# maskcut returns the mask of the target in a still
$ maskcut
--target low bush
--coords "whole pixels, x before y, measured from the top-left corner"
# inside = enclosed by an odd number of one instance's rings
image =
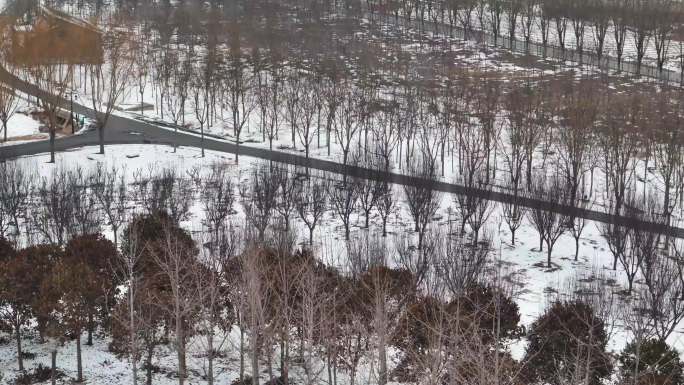
[[[678,351],[666,344],[665,342],[658,339],[652,339],[641,342],[640,346],[638,341],[633,341],[627,345],[618,358],[620,365],[620,369],[625,383],[643,385],[680,385],[684,379],[682,375],[683,367]],[[634,381],[635,371],[637,375],[637,381]]]

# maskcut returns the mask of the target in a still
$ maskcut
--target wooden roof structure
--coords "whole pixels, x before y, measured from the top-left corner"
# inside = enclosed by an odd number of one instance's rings
[[[30,14],[17,18],[5,30],[11,41],[9,58],[15,65],[30,66],[49,64],[101,64],[103,60],[102,33],[96,25],[42,5],[29,9]]]

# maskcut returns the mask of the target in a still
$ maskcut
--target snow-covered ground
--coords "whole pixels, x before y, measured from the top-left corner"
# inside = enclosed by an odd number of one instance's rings
[[[548,46],[561,47],[560,41],[562,36],[566,48],[576,50],[581,40],[584,53],[595,53],[598,42],[596,36],[596,32],[592,23],[587,21],[584,25],[583,32],[577,32],[581,39],[577,39],[571,20],[566,20],[565,33],[560,33],[556,19],[551,19],[548,26]],[[681,51],[683,42],[672,36],[666,48],[664,68],[676,71],[681,71]],[[485,7],[484,16],[481,21],[478,17],[477,11],[473,11],[470,18],[470,25],[472,29],[492,34],[493,20],[489,8]],[[626,33],[623,50],[623,61],[637,62],[637,45],[636,34],[631,27]],[[612,23],[607,28],[603,45],[603,52],[605,56],[617,57],[617,46],[615,42],[615,29]],[[654,38],[650,35],[645,41],[643,65],[657,66],[657,53]],[[530,35],[532,42],[541,44],[543,39],[540,19],[538,15],[532,20]],[[500,36],[508,38],[510,21],[506,11],[502,11],[500,21]],[[426,11],[424,19],[430,22],[441,19],[439,28],[448,29],[448,18],[442,18],[435,9],[435,16]],[[515,38],[519,41],[523,41],[524,19],[519,15],[516,20],[516,33]],[[461,21],[466,19],[466,11],[459,11],[459,15],[454,24],[457,29],[461,27]],[[417,20],[419,15],[412,14],[412,20]],[[401,10],[399,14],[406,19],[405,15]],[[581,27],[578,31],[582,31]]]
[[[33,118],[30,114],[32,107],[29,103],[22,99],[19,102],[18,107],[15,113],[8,121],[7,143],[2,143],[5,135],[0,126],[0,146],[15,144],[18,142],[47,139],[49,135],[39,132],[40,122]]]
[[[575,250],[574,239],[567,234],[561,237],[553,251],[553,268],[540,267],[546,259],[546,251],[539,252],[537,231],[526,221],[516,234],[516,246],[510,245],[510,233],[505,224],[501,206],[492,204],[493,208],[486,228],[492,235],[492,257],[515,290],[515,298],[520,308],[523,325],[528,326],[542,312],[547,301],[555,297],[569,281],[577,277],[588,279],[599,277],[605,290],[617,292],[625,285],[624,271],[612,271],[612,257],[596,223],[589,223],[582,236],[579,261],[573,261]],[[107,145],[107,155],[101,156],[95,148],[84,148],[58,153],[56,164],[47,164],[47,155],[38,155],[18,160],[29,164],[40,176],[47,176],[57,168],[78,165],[85,168],[95,167],[99,162],[124,168],[129,181],[137,170],[147,170],[154,165],[158,167],[173,166],[184,172],[196,168],[204,170],[219,162],[229,168],[232,177],[241,184],[248,183],[249,170],[261,161],[241,155],[239,166],[235,164],[234,155],[208,151],[203,159],[199,149],[146,145]],[[493,69],[513,75],[528,72],[529,68],[519,64],[516,55],[509,57],[504,49],[483,48],[472,42],[451,41],[451,47],[459,64],[479,68]],[[108,340],[98,337],[94,347],[84,347],[84,372],[90,383],[103,384],[123,383],[129,380],[128,363],[107,352]],[[347,247],[341,222],[330,210],[314,234],[316,254],[328,261],[344,261]],[[396,236],[415,235],[402,188],[396,185],[393,190],[400,201],[400,209],[390,217],[387,245],[391,251]],[[37,133],[39,124],[24,114],[17,113],[10,121],[9,136],[15,140],[42,139]],[[217,364],[227,369],[218,375],[217,383],[228,383],[237,377],[236,338],[234,332],[226,349],[227,355]],[[175,365],[174,353],[166,347],[158,352],[154,362],[163,369],[155,378],[155,383],[166,385],[177,382],[171,374]],[[0,345],[0,372],[4,374],[6,384],[16,375],[15,348],[9,336],[0,333],[9,340]],[[340,161],[342,152],[333,134],[330,155],[326,153],[325,132],[320,130],[321,143],[315,137],[311,149],[311,157]],[[240,138],[246,145],[269,148],[258,129],[260,123],[256,109]],[[190,345],[191,383],[203,382],[201,378],[204,361],[199,355],[202,345],[201,341],[193,340]],[[358,212],[353,215],[352,238],[378,235],[380,223],[377,214],[372,215],[370,230],[363,228],[363,216]],[[449,211],[455,206],[452,196],[443,195],[439,212],[430,226],[444,230],[451,226]],[[73,378],[76,368],[75,347],[70,343],[60,348],[58,366]],[[25,342],[26,350],[38,355],[34,360],[27,360],[28,366],[49,365],[49,355],[46,346],[37,344],[31,335]],[[154,106],[156,110],[143,113],[146,118],[162,119],[156,89],[149,78],[142,101]],[[295,149],[290,141],[289,128],[284,122],[273,148],[300,153],[304,150],[298,142]],[[597,169],[593,209],[605,207],[605,176]],[[619,322],[608,347],[616,353],[632,338]],[[194,203],[191,218],[182,225],[195,233],[202,228],[202,206]],[[207,132],[234,141],[228,120],[220,121],[208,128]],[[543,71],[550,75],[569,67],[578,73],[590,73],[594,70],[571,63],[557,63]],[[644,172],[644,162],[638,158],[635,162],[636,176],[646,175],[647,183],[658,186],[659,180],[655,171]],[[453,182],[459,178],[451,153],[447,158],[443,180]],[[423,45],[407,39],[401,49],[416,58],[424,51]],[[140,103],[138,91],[131,88],[119,105],[135,105]],[[524,354],[525,342],[521,339],[510,346],[513,356],[520,359]],[[668,342],[683,351],[682,331],[679,327]],[[245,219],[238,202],[231,221],[240,226],[244,225]],[[183,122],[189,127],[196,129],[198,125],[190,107]],[[307,233],[300,220],[296,220],[301,245],[306,242]],[[634,177],[631,188],[640,189],[644,186]],[[497,169],[504,170],[503,157],[499,153]],[[383,36],[362,32],[363,36],[380,40]],[[135,117],[135,113],[118,111],[114,113]],[[86,91],[80,96],[86,106],[88,96]],[[385,33],[392,36],[396,29],[388,27]],[[572,36],[568,30],[568,46],[572,46]],[[536,64],[544,67],[550,63],[539,60]],[[104,228],[104,233],[112,238],[111,230]],[[620,297],[616,297],[616,307],[620,307]],[[505,172],[499,171],[501,180]],[[167,113],[164,120],[169,121]]]
[[[545,262],[546,252],[538,252],[538,235],[527,221],[518,231],[516,245],[510,245],[510,233],[503,222],[500,205],[494,205],[487,227],[492,236],[492,256],[507,281],[513,284],[515,298],[520,307],[523,325],[528,326],[543,310],[546,303],[565,287],[569,281],[577,277],[586,279],[599,278],[604,280],[602,288],[617,293],[626,282],[620,267],[615,272],[611,270],[613,260],[595,223],[588,224],[582,237],[579,262],[574,262],[575,240],[568,235],[561,237],[553,251],[553,268],[540,267],[540,262]],[[240,184],[248,183],[249,170],[261,161],[242,156],[239,166],[234,165],[234,156],[210,151],[202,158],[198,149],[180,147],[176,149],[154,145],[118,145],[107,147],[107,155],[98,155],[96,148],[85,148],[59,153],[56,164],[47,164],[48,154],[27,157],[17,160],[33,168],[39,175],[44,176],[61,167],[72,167],[77,164],[86,170],[101,162],[107,165],[116,165],[125,171],[130,181],[136,170],[147,170],[153,167],[174,166],[182,173],[197,167],[203,170],[218,162],[229,167],[230,175]],[[107,352],[107,338],[98,337],[94,346],[84,348],[84,372],[90,383],[97,384],[125,383],[129,377],[128,363]],[[341,221],[329,211],[315,233],[315,251],[320,257],[330,261],[344,261],[346,246]],[[395,185],[395,194],[399,200],[399,208],[390,219],[389,235],[386,239],[389,250],[393,248],[395,236],[413,235],[413,227],[402,188]],[[219,365],[227,369],[219,375],[219,383],[228,383],[237,376],[236,330],[225,347],[226,357],[219,360]],[[162,347],[154,358],[163,371],[155,376],[155,383],[170,384],[176,381],[170,373],[175,365],[174,353],[167,347]],[[15,348],[8,335],[1,334],[8,340],[0,346],[0,372],[5,374],[5,383],[16,375]],[[444,231],[454,225],[451,221],[454,204],[452,196],[446,194],[441,197],[441,206],[430,227]],[[364,229],[362,214],[357,212],[353,215],[352,238],[375,236],[380,232],[380,223],[376,213],[372,216],[370,230]],[[196,338],[190,344],[191,383],[200,382],[204,359],[200,357],[203,342]],[[70,343],[59,349],[59,366],[70,378],[75,376],[76,362],[74,344]],[[48,348],[35,342],[35,336],[29,336],[25,342],[26,351],[37,354],[35,359],[26,361],[28,366],[49,364]],[[619,321],[608,348],[615,352],[620,351],[631,338]],[[201,229],[202,209],[198,203],[191,208],[192,217],[181,225],[193,232]],[[684,349],[682,331],[679,327],[668,341],[680,350]],[[525,341],[514,342],[510,347],[514,357],[521,358],[524,353]],[[231,222],[239,226],[244,226],[244,215],[238,202],[235,207],[238,213],[231,216]],[[305,243],[307,234],[297,218],[296,223],[301,244]],[[360,377],[371,369],[361,366]],[[620,297],[616,295],[616,308],[621,307]],[[111,237],[111,233],[105,229],[105,234]]]

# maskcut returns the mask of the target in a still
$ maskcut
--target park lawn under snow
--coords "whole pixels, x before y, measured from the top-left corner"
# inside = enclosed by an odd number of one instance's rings
[[[493,205],[487,228],[492,238],[492,258],[504,279],[513,284],[515,299],[520,307],[521,323],[527,328],[544,309],[547,302],[555,298],[569,281],[577,277],[585,279],[598,278],[604,280],[605,290],[620,291],[625,282],[621,268],[612,272],[612,257],[595,223],[588,223],[582,236],[579,262],[574,262],[574,239],[568,235],[561,237],[553,251],[553,269],[545,268],[546,252],[538,252],[538,234],[526,221],[517,233],[515,246],[510,245],[510,234],[503,220],[500,205]],[[226,164],[237,183],[248,183],[249,170],[263,161],[241,156],[239,166],[234,164],[234,155],[210,151],[202,158],[198,149],[152,145],[113,145],[106,148],[106,155],[98,155],[96,147],[87,147],[57,154],[57,164],[47,164],[48,154],[22,158],[18,161],[34,166],[39,175],[48,176],[53,170],[78,164],[86,170],[100,163],[125,169],[129,181],[138,169],[144,173],[152,167],[176,166],[181,174],[198,166],[203,172],[216,163]],[[130,378],[128,361],[119,359],[107,351],[108,338],[98,336],[93,347],[84,347],[84,372],[90,383],[98,384],[124,383]],[[316,231],[314,250],[320,258],[332,264],[344,264],[346,245],[341,221],[329,211]],[[394,186],[394,192],[400,201],[399,208],[389,221],[389,234],[386,240],[391,255],[395,236],[412,235],[412,220],[406,208],[402,186]],[[238,349],[239,333],[234,328],[224,348],[227,357],[220,359],[216,366],[227,368],[218,376],[217,383],[228,383],[238,376]],[[161,366],[161,372],[155,376],[155,383],[166,385],[177,382],[172,373],[176,357],[169,347],[160,347],[155,358],[155,364]],[[449,211],[454,205],[452,195],[442,194],[441,207],[430,226],[444,232],[458,227]],[[200,382],[205,361],[202,357],[203,344],[200,338],[194,338],[191,342],[188,357],[192,370],[189,382]],[[16,375],[15,347],[8,335],[8,342],[0,347],[0,372],[5,374],[5,384]],[[27,336],[25,343],[26,351],[36,354],[35,360],[27,360],[26,366],[49,365],[49,348],[34,341],[35,336]],[[75,377],[76,364],[74,343],[68,343],[59,349],[58,366],[71,378]],[[379,237],[380,228],[379,219],[372,215],[370,230],[363,229],[363,216],[357,212],[352,230],[352,238],[368,236]],[[616,352],[620,351],[631,337],[618,322],[608,348]],[[194,233],[200,230],[203,214],[199,204],[194,204],[190,219],[181,225]],[[512,355],[519,359],[524,355],[525,339],[510,344]],[[238,198],[235,207],[237,213],[230,219],[235,225],[244,226],[245,219]],[[681,351],[684,347],[682,340],[682,330],[678,328],[668,341]],[[299,220],[295,219],[301,244],[306,244],[307,233]],[[369,366],[361,365],[358,376],[359,384],[370,375]],[[396,353],[391,355],[390,366],[396,365]],[[104,229],[111,239],[112,233]],[[621,307],[618,298],[617,309]]]
[[[30,116],[31,108],[26,100],[20,99],[18,109],[8,121],[8,130],[7,135],[8,141],[6,145],[16,144],[18,142],[47,139],[49,135],[39,132],[40,122]],[[6,143],[2,143],[5,133],[1,131],[1,126],[0,128],[0,146]]]

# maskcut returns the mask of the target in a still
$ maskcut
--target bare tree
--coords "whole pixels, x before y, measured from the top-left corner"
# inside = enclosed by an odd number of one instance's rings
[[[164,67],[169,67],[169,84],[164,84],[169,88],[165,91],[165,105],[161,107],[167,113],[174,125],[174,131],[177,131],[177,127],[182,124],[185,118],[185,109],[190,87],[190,82],[192,74],[191,67],[191,63],[189,58],[180,58],[180,53],[174,51],[165,54],[164,61],[160,65]],[[163,72],[168,70],[163,68]]]
[[[658,238],[658,234],[651,232],[649,228],[643,229],[633,229],[631,233],[631,239],[629,243],[629,250],[621,256],[620,262],[624,269],[627,276],[629,286],[628,293],[631,294],[633,287],[633,282],[635,277],[645,261],[650,261],[654,258],[657,258]]]
[[[639,369],[641,365],[642,355],[642,347],[648,340],[654,336],[653,324],[650,319],[649,305],[645,290],[640,290],[637,295],[633,297],[627,305],[622,308],[622,319],[624,320],[626,328],[632,336],[632,342],[634,345],[634,368],[626,368],[626,370],[631,371],[631,378],[635,380],[639,379]]]
[[[79,235],[95,234],[99,232],[102,222],[98,211],[97,200],[91,186],[94,184],[96,174],[84,171],[78,167],[69,173],[69,184],[72,190],[70,195],[73,201],[72,208],[74,217],[73,224],[69,230],[69,234],[73,237]]]
[[[503,154],[505,163],[510,174],[508,186],[516,196],[521,183],[523,167],[526,160],[526,153],[524,150],[524,142],[528,127],[531,123],[530,118],[531,109],[534,108],[531,104],[534,100],[532,96],[532,89],[528,86],[515,87],[506,95],[504,99],[507,111],[506,117],[509,123],[506,132],[506,141],[499,144]]]
[[[392,185],[386,182],[383,182],[381,188],[380,195],[378,199],[378,203],[377,208],[382,220],[382,233],[384,238],[387,234],[387,223],[390,215],[394,212],[396,205],[396,200],[393,191]]]
[[[249,330],[249,340],[251,353],[252,385],[258,385],[260,382],[259,360],[261,348],[260,337],[266,327],[266,309],[270,300],[268,292],[268,283],[264,274],[264,264],[262,252],[258,250],[250,250],[241,259],[240,287],[244,297],[243,305]]]
[[[589,10],[589,0],[578,0],[570,3],[566,9],[572,26],[575,39],[575,47],[580,56],[580,62],[582,62],[584,46],[584,38],[585,32],[590,15]]]
[[[231,113],[231,122],[236,143],[239,149],[240,137],[243,129],[248,124],[251,113],[255,107],[255,101],[252,94],[253,85],[253,77],[250,75],[240,51],[239,42],[237,46],[231,47],[230,59],[228,63],[227,74],[225,78],[224,90],[228,95],[226,102]],[[238,155],[236,152],[236,164],[238,161]]]
[[[656,61],[658,70],[662,73],[664,66],[668,59],[668,54],[671,41],[671,35],[673,31],[673,26],[680,22],[681,18],[680,10],[676,9],[676,3],[671,0],[660,0],[650,4],[653,14],[654,20],[652,20],[653,25],[653,33],[654,45],[656,52]]]
[[[310,146],[314,139],[316,131],[321,128],[316,126],[315,127],[318,108],[320,101],[317,93],[317,89],[312,79],[308,79],[303,82],[303,87],[302,92],[299,96],[298,105],[296,131],[300,144],[304,147],[305,155],[308,159],[310,152]]]
[[[665,341],[673,332],[681,320],[684,319],[684,302],[681,297],[682,290],[681,281],[677,278],[678,270],[673,260],[653,253],[650,258],[644,260],[643,271],[647,288],[646,297],[649,313],[654,329],[655,334],[660,340]]]
[[[609,375],[612,367],[605,351],[607,344],[615,330],[618,319],[618,304],[615,293],[610,290],[603,290],[606,278],[601,272],[594,270],[590,274],[595,279],[589,280],[574,277],[568,282],[566,292],[570,294],[573,305],[567,308],[571,312],[565,316],[574,319],[575,325],[560,321],[557,326],[561,332],[575,348],[568,352],[567,365],[559,367],[555,370],[555,376],[560,383],[580,383],[589,384]],[[576,332],[583,329],[585,332]],[[579,325],[580,329],[576,329]]]
[[[295,205],[298,214],[300,218],[305,224],[309,231],[309,244],[313,246],[313,234],[315,229],[321,218],[328,209],[328,191],[329,185],[327,181],[323,179],[313,181],[310,179],[301,184],[297,193],[297,199]]]
[[[608,180],[609,190],[613,197],[612,202],[614,213],[620,214],[625,200],[627,188],[631,182],[635,168],[633,164],[638,147],[634,125],[638,116],[641,112],[641,97],[638,95],[629,99],[618,96],[612,97],[606,108],[603,124],[605,128],[604,134],[600,136],[600,144],[603,151],[604,159],[602,166]]]
[[[518,19],[521,15],[523,11],[523,0],[512,0],[504,3],[504,8],[506,20],[508,27],[509,47],[513,47],[516,37],[516,30],[518,26]]]
[[[133,61],[133,73],[138,91],[140,104],[140,114],[145,115],[145,110],[144,97],[148,82],[152,75],[150,59],[151,53],[151,45],[145,35],[147,25],[143,25],[133,39],[131,48],[132,56],[136,58]]]
[[[251,175],[250,185],[241,188],[241,202],[243,206],[248,220],[258,231],[258,241],[263,242],[267,228],[271,222],[272,217],[277,206],[277,196],[279,188],[279,174],[267,167],[263,166],[254,170]]]
[[[299,182],[297,181],[293,170],[290,170],[286,168],[278,168],[271,172],[277,173],[278,185],[277,202],[275,210],[280,216],[284,223],[285,231],[290,231],[290,221],[296,210],[296,203],[298,199],[297,194],[301,191],[298,187]]]
[[[364,214],[364,221],[365,219],[364,227],[369,229],[369,223],[371,212],[379,203],[382,196],[384,183],[382,181],[373,179],[364,179],[359,179],[359,200],[360,206]]]
[[[604,2],[600,0],[590,0],[588,5],[589,9],[590,28],[591,28],[594,45],[594,49],[598,59],[598,65],[601,69],[602,63],[601,65],[605,49],[605,45],[607,34],[611,24],[611,19],[610,6],[608,2]]]
[[[233,211],[234,197],[233,192],[234,186],[226,168],[218,164],[214,164],[208,177],[204,179],[200,196],[205,212],[205,217],[209,230],[213,235],[213,239],[219,239],[219,233],[224,227],[226,219]]]
[[[386,384],[389,378],[388,359],[387,351],[396,325],[396,319],[407,302],[414,298],[416,290],[411,272],[405,269],[387,267],[387,250],[379,237],[360,240],[368,245],[364,247],[352,247],[353,264],[357,265],[350,268],[358,274],[359,285],[358,289],[361,302],[361,312],[367,315],[374,343],[376,354],[370,358],[374,361],[377,359],[377,381],[381,384]]]
[[[585,81],[577,85],[571,85],[572,89],[564,94],[565,98],[560,103],[564,106],[561,110],[562,124],[559,130],[558,150],[560,169],[565,178],[565,182],[570,191],[569,202],[577,202],[579,198],[580,185],[584,180],[584,175],[588,170],[589,150],[592,144],[592,135],[598,111],[599,110],[596,85],[589,81]]]
[[[484,152],[485,171],[484,176],[484,182],[489,183],[490,177],[495,176],[496,168],[491,165],[496,163],[496,146],[499,141],[500,132],[502,125],[497,123],[497,116],[499,109],[501,100],[502,88],[501,81],[493,76],[487,74],[477,79],[477,84],[480,88],[475,94],[475,111],[473,115],[476,117],[480,124],[481,145]],[[476,153],[468,155],[478,157],[477,151],[479,150],[476,145],[471,148]],[[474,172],[477,168],[471,167],[468,171]],[[495,0],[497,3],[501,0]]]
[[[38,195],[38,203],[31,215],[35,227],[46,241],[53,244],[64,245],[73,224],[74,213],[72,194],[73,196],[74,190],[70,184],[69,172],[62,170],[54,170],[49,179],[44,177],[37,191]]]
[[[511,233],[511,244],[515,246],[516,232],[520,227],[527,211],[525,207],[521,205],[520,196],[515,193],[512,202],[506,202],[502,203],[503,217]],[[508,187],[513,189],[515,192],[514,182],[510,181],[508,183]]]
[[[575,241],[575,255],[574,260],[578,261],[579,256],[580,244],[580,240],[588,222],[587,219],[579,215],[576,211],[583,209],[590,209],[590,204],[583,201],[573,203],[571,210],[571,214],[568,215],[568,229]]]
[[[629,11],[628,6],[629,0],[612,0],[609,6],[609,10],[613,27],[613,38],[614,38],[618,69],[621,70],[622,66],[622,61],[624,53],[624,48],[627,36],[629,21]]]
[[[278,138],[279,122],[279,118],[281,115],[281,105],[283,101],[283,76],[282,63],[278,62],[277,59],[272,59],[273,62],[270,67],[270,81],[266,90],[263,91],[265,95],[259,97],[264,97],[268,98],[268,103],[266,111],[266,116],[267,120],[266,127],[266,134],[269,141],[269,149],[273,149],[273,140]]]
[[[326,304],[327,297],[332,294],[325,292],[323,278],[319,274],[316,267],[306,263],[298,283],[298,291],[301,296],[301,302],[300,309],[302,341],[303,345],[301,348],[303,362],[302,363],[304,373],[303,380],[304,385],[312,385],[320,383],[324,367],[319,358],[318,346],[321,342],[322,334],[321,329],[327,308]]]
[[[111,227],[113,233],[115,246],[118,246],[118,234],[120,228],[126,220],[128,211],[129,197],[125,171],[121,171],[114,165],[110,170],[106,170],[102,163],[98,163],[94,177],[93,192],[99,203],[99,205],[106,217],[107,224]]]
[[[134,385],[138,385],[138,364],[141,346],[139,342],[138,333],[143,329],[140,324],[142,323],[141,317],[136,308],[140,302],[143,295],[139,293],[141,283],[141,268],[140,266],[142,246],[138,244],[138,231],[134,230],[129,233],[128,245],[123,252],[117,254],[117,258],[112,264],[112,270],[118,282],[126,283],[125,306],[121,309],[115,309],[113,313],[114,325],[113,335],[116,336],[116,324],[125,325],[124,332],[128,331],[128,351],[130,355],[132,383]],[[149,375],[147,383],[150,384],[152,378]],[[151,367],[151,362],[146,363]]]
[[[92,104],[92,108],[95,113],[95,119],[97,124],[100,144],[100,154],[104,154],[104,131],[112,113],[128,88],[134,60],[131,54],[128,40],[116,25],[111,25],[103,36],[104,56],[104,62],[90,66],[89,78]]]
[[[360,97],[353,89],[351,85],[344,85],[340,98],[340,102],[337,106],[335,114],[334,127],[335,137],[343,155],[343,164],[347,164],[348,158],[352,143],[357,133],[361,127],[362,122],[360,101]]]
[[[209,120],[210,110],[210,104],[212,100],[210,85],[213,81],[213,63],[207,63],[202,64],[196,71],[195,76],[192,76],[191,80],[188,85],[191,95],[191,101],[195,118],[200,126],[200,139],[201,157],[205,156],[204,140],[205,136],[205,126]],[[236,163],[238,156],[238,152],[236,149]]]
[[[469,226],[473,232],[472,240],[473,244],[478,244],[480,231],[486,223],[494,208],[489,199],[488,192],[487,192],[482,196],[474,196],[469,199],[469,203],[473,206],[470,210],[471,214],[468,216],[467,221]]]
[[[153,166],[147,170],[146,176],[140,170],[134,173],[134,183],[136,190],[135,194],[137,199],[145,210],[150,214],[155,215],[162,213],[169,215],[176,224],[188,218],[190,211],[190,206],[193,201],[193,180],[180,176],[175,168],[167,167],[160,170]]]
[[[530,221],[540,234],[540,239],[546,243],[547,249],[547,268],[551,268],[551,258],[553,247],[558,239],[564,234],[567,229],[567,221],[564,216],[556,212],[540,207],[533,207],[527,215]],[[556,175],[548,178],[543,177],[538,179],[535,183],[534,188],[534,196],[539,199],[552,205],[561,205],[565,203],[565,189],[562,183]]]
[[[436,178],[434,162],[429,160],[423,160],[423,165],[421,169],[415,170],[421,179],[420,185],[404,185],[404,191],[409,209],[414,221],[414,229],[418,236],[418,249],[422,248],[424,239],[429,223],[431,222],[441,203],[441,194],[435,189],[434,185]]]
[[[489,263],[490,249],[490,239],[477,244],[472,244],[466,241],[466,237],[450,235],[439,240],[438,254],[436,263],[438,275],[444,282],[445,286],[454,297],[460,297],[471,287],[481,282],[486,269]]]
[[[544,2],[540,2],[541,5],[538,19],[538,23],[541,35],[542,44],[543,48],[543,57],[546,57],[546,52],[549,40],[549,33],[551,25],[553,18],[553,12],[548,9],[548,7],[544,6]]]
[[[283,95],[286,114],[286,119],[290,125],[292,146],[296,150],[296,134],[299,130],[299,116],[301,98],[304,93],[304,87],[303,82],[300,78],[298,73],[294,72],[288,74],[284,83]]]
[[[161,310],[168,316],[174,328],[174,339],[173,344],[177,354],[178,378],[179,385],[183,385],[188,374],[186,358],[188,338],[195,319],[199,304],[197,299],[200,298],[194,277],[194,273],[197,263],[196,256],[197,250],[172,228],[163,229],[161,252],[157,251],[152,253],[152,257],[164,282],[168,287],[168,292],[160,293],[157,303]]]
[[[355,179],[344,178],[343,181],[336,183],[330,192],[330,202],[334,211],[341,220],[344,226],[345,234],[345,240],[349,240],[350,234],[351,216],[356,209],[357,203],[359,199],[360,189],[360,182]]]
[[[30,77],[34,84],[38,87],[40,91],[36,97],[38,105],[44,116],[46,125],[49,133],[50,145],[50,163],[55,163],[55,141],[58,129],[58,112],[64,101],[63,97],[66,92],[66,85],[73,75],[73,65],[68,64],[64,65],[54,65],[54,62],[49,64],[41,64],[33,66],[27,69]]]
[[[218,239],[213,239],[208,243],[212,245],[211,249],[203,248],[200,254],[200,263],[195,264],[193,283],[197,286],[198,300],[200,307],[197,314],[197,328],[203,337],[201,342],[206,353],[207,365],[206,371],[207,383],[213,385],[215,380],[214,362],[227,341],[231,330],[233,317],[232,307],[230,303],[225,301],[229,288],[225,276],[225,267],[228,263],[229,258],[233,257],[232,251],[227,251],[225,247],[214,247],[222,241]],[[205,243],[200,240],[199,244]],[[217,331],[223,334],[218,335]]]
[[[18,102],[19,100],[15,91],[13,88],[9,88],[9,86],[4,85],[0,87],[0,121],[2,124],[3,138],[3,142],[6,142],[8,137],[8,122],[14,114],[18,106]]]
[[[666,100],[661,99],[659,106],[661,110],[659,114],[661,120],[656,134],[655,157],[656,167],[664,189],[663,193],[662,214],[669,220],[675,208],[677,200],[683,192],[684,187],[679,179],[683,175],[682,170],[684,170],[684,146],[680,137],[680,132],[682,125],[681,107],[679,105],[673,106]],[[662,99],[668,99],[669,95],[665,94]]]
[[[323,104],[323,108],[325,117],[327,156],[331,156],[331,132],[336,119],[337,111],[342,101],[343,96],[342,87],[342,78],[341,71],[336,64],[331,64],[327,72],[328,77],[326,81],[328,85],[322,90]]]
[[[6,162],[0,164],[0,217],[0,236],[4,237],[7,227],[10,223],[14,224],[15,230],[14,234],[18,237],[20,234],[20,217],[24,216],[28,207],[28,202],[34,188],[34,174],[28,170],[25,165],[15,161],[16,162]],[[28,232],[29,226],[25,226]]]
[[[392,157],[400,138],[399,106],[397,100],[392,100],[385,106],[380,106],[378,111],[372,115],[373,123],[371,123],[375,153],[374,155],[383,161],[383,167],[385,171],[390,171]]]
[[[641,75],[641,69],[644,57],[650,40],[654,32],[654,28],[652,16],[649,10],[651,5],[651,1],[641,0],[632,0],[629,4],[630,25],[636,51],[636,71],[637,75]]]

